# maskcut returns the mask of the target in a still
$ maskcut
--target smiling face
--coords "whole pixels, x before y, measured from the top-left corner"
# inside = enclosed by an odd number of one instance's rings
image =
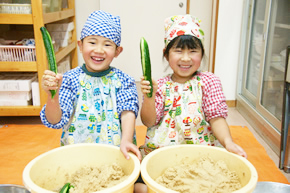
[[[197,71],[200,66],[202,58],[202,54],[201,49],[192,49],[184,48],[186,49],[176,48],[171,48],[169,52],[168,60],[169,64],[173,71],[172,80],[176,82],[183,83],[184,83],[192,78],[193,74]]]
[[[179,83],[184,83],[192,78],[193,74],[197,71],[200,66],[202,60],[203,54],[203,49],[202,45],[200,41],[191,36],[182,37],[180,36],[179,35],[178,39],[172,41],[167,47],[164,52],[164,55],[173,71],[172,80]]]
[[[94,35],[93,35],[85,37],[82,41],[78,41],[78,45],[81,53],[82,53],[86,66],[87,70],[90,72],[100,72],[109,69],[111,63],[113,59],[119,55],[122,52],[123,48],[121,47],[117,47],[115,43],[111,40],[107,38],[100,36]]]

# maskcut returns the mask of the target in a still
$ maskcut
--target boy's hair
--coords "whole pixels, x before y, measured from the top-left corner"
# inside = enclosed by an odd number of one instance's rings
[[[111,40],[118,46],[120,46],[121,38],[121,30],[120,17],[118,16],[114,16],[111,14],[101,10],[99,10],[91,13],[87,19],[87,20],[81,32],[81,35],[80,40],[84,40],[83,39],[88,36],[95,35],[102,36]]]
[[[165,49],[164,53],[164,57],[168,57],[169,55],[169,51],[172,47],[177,48],[186,49],[184,48],[191,49],[201,49],[202,54],[202,58],[204,54],[204,48],[202,43],[201,40],[191,35],[183,35],[175,38],[171,41],[170,42]]]

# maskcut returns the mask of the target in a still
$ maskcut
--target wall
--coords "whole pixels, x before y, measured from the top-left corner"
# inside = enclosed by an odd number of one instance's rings
[[[210,49],[211,39],[210,33],[211,35],[211,29],[212,23],[211,25],[212,19],[211,21],[212,15],[212,11],[213,1],[215,0],[191,0],[190,3],[189,14],[190,14],[197,17],[201,20],[201,28],[204,32],[205,34],[205,38],[203,43],[206,55],[205,53],[205,55],[200,68],[202,70],[207,70],[209,69],[209,65],[210,59],[209,61],[210,53]]]
[[[93,11],[98,10],[100,9],[100,5],[99,0],[75,0],[75,5],[76,23],[77,39],[79,41],[82,28],[85,23],[87,18]],[[81,54],[78,49],[78,61],[79,65],[82,65],[84,60],[83,59]]]
[[[236,100],[237,80],[239,53],[241,30],[242,15],[243,5],[244,0],[219,0],[219,9],[218,20],[217,39],[216,51],[215,70],[215,74],[220,77],[221,81],[223,85],[223,89],[227,100]]]

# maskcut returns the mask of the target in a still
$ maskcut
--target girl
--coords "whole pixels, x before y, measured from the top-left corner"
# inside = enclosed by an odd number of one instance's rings
[[[226,120],[227,114],[227,107],[219,78],[212,73],[198,71],[204,54],[203,41],[204,34],[200,27],[200,20],[190,15],[178,15],[165,19],[165,41],[164,56],[174,73],[156,81],[153,80],[153,94],[152,98],[148,98],[146,94],[150,91],[149,81],[145,81],[142,76],[141,81],[141,88],[144,95],[144,99],[141,111],[141,118],[144,125],[148,127],[145,144],[140,148],[143,157],[155,149],[169,145],[182,144],[200,144],[210,146],[219,146],[221,145],[231,152],[247,157],[246,152],[239,146],[233,142]]]

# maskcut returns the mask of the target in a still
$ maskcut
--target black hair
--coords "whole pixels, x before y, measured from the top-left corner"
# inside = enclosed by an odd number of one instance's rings
[[[189,35],[182,35],[173,39],[167,46],[165,50],[163,55],[164,57],[168,57],[169,55],[169,50],[173,47],[184,49],[186,48],[189,49],[199,49],[200,47],[202,54],[202,58],[204,54],[204,48],[202,43],[201,40],[193,36]]]

